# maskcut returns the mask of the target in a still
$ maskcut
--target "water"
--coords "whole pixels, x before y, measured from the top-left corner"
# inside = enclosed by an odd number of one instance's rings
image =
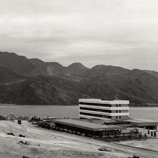
[[[144,108],[138,107],[140,108],[130,108],[130,117],[135,118],[147,119],[152,120],[158,121],[158,107],[152,107]]]
[[[57,117],[69,117],[74,118],[78,117],[78,114],[79,110],[78,106],[40,106],[36,105],[36,106],[31,105],[26,105],[19,106],[15,105],[11,106],[6,105],[8,106],[0,106],[0,115],[7,115],[11,113],[15,114],[19,116],[31,116],[44,117],[48,116]]]
[[[17,114],[19,116],[32,116],[36,115],[38,117],[50,116],[59,117],[66,117],[77,118],[79,114],[79,107],[77,106],[28,106],[30,105],[24,106],[16,106],[18,105],[11,106],[1,105],[0,108],[0,115],[7,115],[11,113]],[[154,120],[158,121],[158,107],[153,107],[151,108],[130,108],[130,117],[136,118],[140,118],[145,119]]]

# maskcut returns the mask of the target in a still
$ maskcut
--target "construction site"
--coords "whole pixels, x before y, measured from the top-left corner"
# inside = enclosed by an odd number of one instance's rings
[[[25,117],[21,117],[11,114],[5,117],[1,116],[0,127],[0,157],[15,158],[32,158],[30,157],[39,158],[49,158],[53,157],[60,158],[60,157],[67,158],[123,158],[156,158],[158,154],[158,150],[157,127],[158,122],[155,121],[131,118],[128,115],[128,109],[127,105],[122,105],[119,103],[123,102],[111,102],[97,100],[93,100],[93,103],[89,103],[83,104],[83,99],[82,101],[79,105],[79,116],[75,118],[63,117],[47,117],[39,118],[34,116],[29,119]],[[92,107],[82,107],[86,105],[90,106]],[[127,104],[128,102],[124,101],[123,103]]]
[[[96,138],[103,140],[110,141],[116,141],[132,139],[145,139],[153,137],[157,138],[157,129],[158,121],[147,120],[135,118],[130,118],[129,115],[129,106],[128,108],[129,101],[125,101],[119,100],[112,101],[95,99],[80,99],[79,102],[79,106],[80,108],[79,113],[79,117],[81,118],[54,118],[56,117],[50,118],[44,118],[43,120],[39,121],[38,120],[38,125],[42,127],[60,131],[62,131],[74,134]]]

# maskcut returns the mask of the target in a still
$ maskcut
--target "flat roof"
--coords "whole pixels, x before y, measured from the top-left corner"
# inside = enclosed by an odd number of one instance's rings
[[[111,100],[97,99],[79,99],[79,102],[92,103],[105,104],[129,104],[129,100]]]
[[[99,124],[103,124],[105,122],[117,122],[114,120],[112,120],[108,118],[104,118],[104,120],[96,118],[86,118],[84,119],[77,119],[79,120],[87,122],[90,122]]]
[[[90,122],[88,122],[76,119],[64,119],[62,120],[56,120],[53,122],[57,123],[71,126],[72,127],[76,127],[89,130],[95,131],[106,130],[104,131],[108,130],[112,130],[123,129],[125,128],[121,126],[111,125],[103,125]]]
[[[135,118],[131,118],[127,120],[124,120],[124,122],[129,122],[129,123],[134,125],[137,126],[151,126],[158,125],[158,121],[150,120]]]
[[[106,120],[95,119],[91,118],[93,119],[89,118],[91,119],[81,119],[82,121],[87,122],[98,124],[103,125],[107,125],[108,126],[113,124],[113,125],[117,126],[132,127],[132,125],[128,122],[124,122],[121,120],[116,120],[118,121],[106,118]]]
[[[104,118],[104,120],[98,119],[89,118],[87,119],[82,119],[82,121],[94,123],[99,124],[103,124],[101,125],[106,124],[117,124],[119,123],[115,120],[110,119],[108,118]]]

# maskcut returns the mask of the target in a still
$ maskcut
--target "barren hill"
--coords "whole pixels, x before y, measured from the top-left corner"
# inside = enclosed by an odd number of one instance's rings
[[[137,70],[139,69],[129,70],[121,67],[101,65],[96,65],[90,69],[86,67],[80,63],[74,63],[66,67],[56,62],[44,62],[39,59],[27,59],[26,57],[22,57],[12,53],[0,52],[0,83],[0,102],[3,103],[25,104],[42,105],[63,105],[78,104],[78,99],[83,97],[94,98],[107,98],[128,99],[131,103],[135,104],[144,105],[147,103],[153,104],[154,103],[158,103],[158,83],[157,72],[147,71]]]

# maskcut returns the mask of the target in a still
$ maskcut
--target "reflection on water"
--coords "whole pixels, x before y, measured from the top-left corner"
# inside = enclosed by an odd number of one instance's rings
[[[77,118],[79,115],[79,107],[77,106],[37,106],[28,106],[30,105],[24,106],[25,105],[20,106],[14,105],[16,106],[5,106],[1,105],[0,108],[0,115],[7,115],[11,113],[12,113],[23,116],[32,116],[36,115],[38,117],[50,116],[59,117],[66,117]],[[145,119],[156,120],[158,121],[158,108],[156,107],[152,108],[130,108],[130,117],[141,118]]]

